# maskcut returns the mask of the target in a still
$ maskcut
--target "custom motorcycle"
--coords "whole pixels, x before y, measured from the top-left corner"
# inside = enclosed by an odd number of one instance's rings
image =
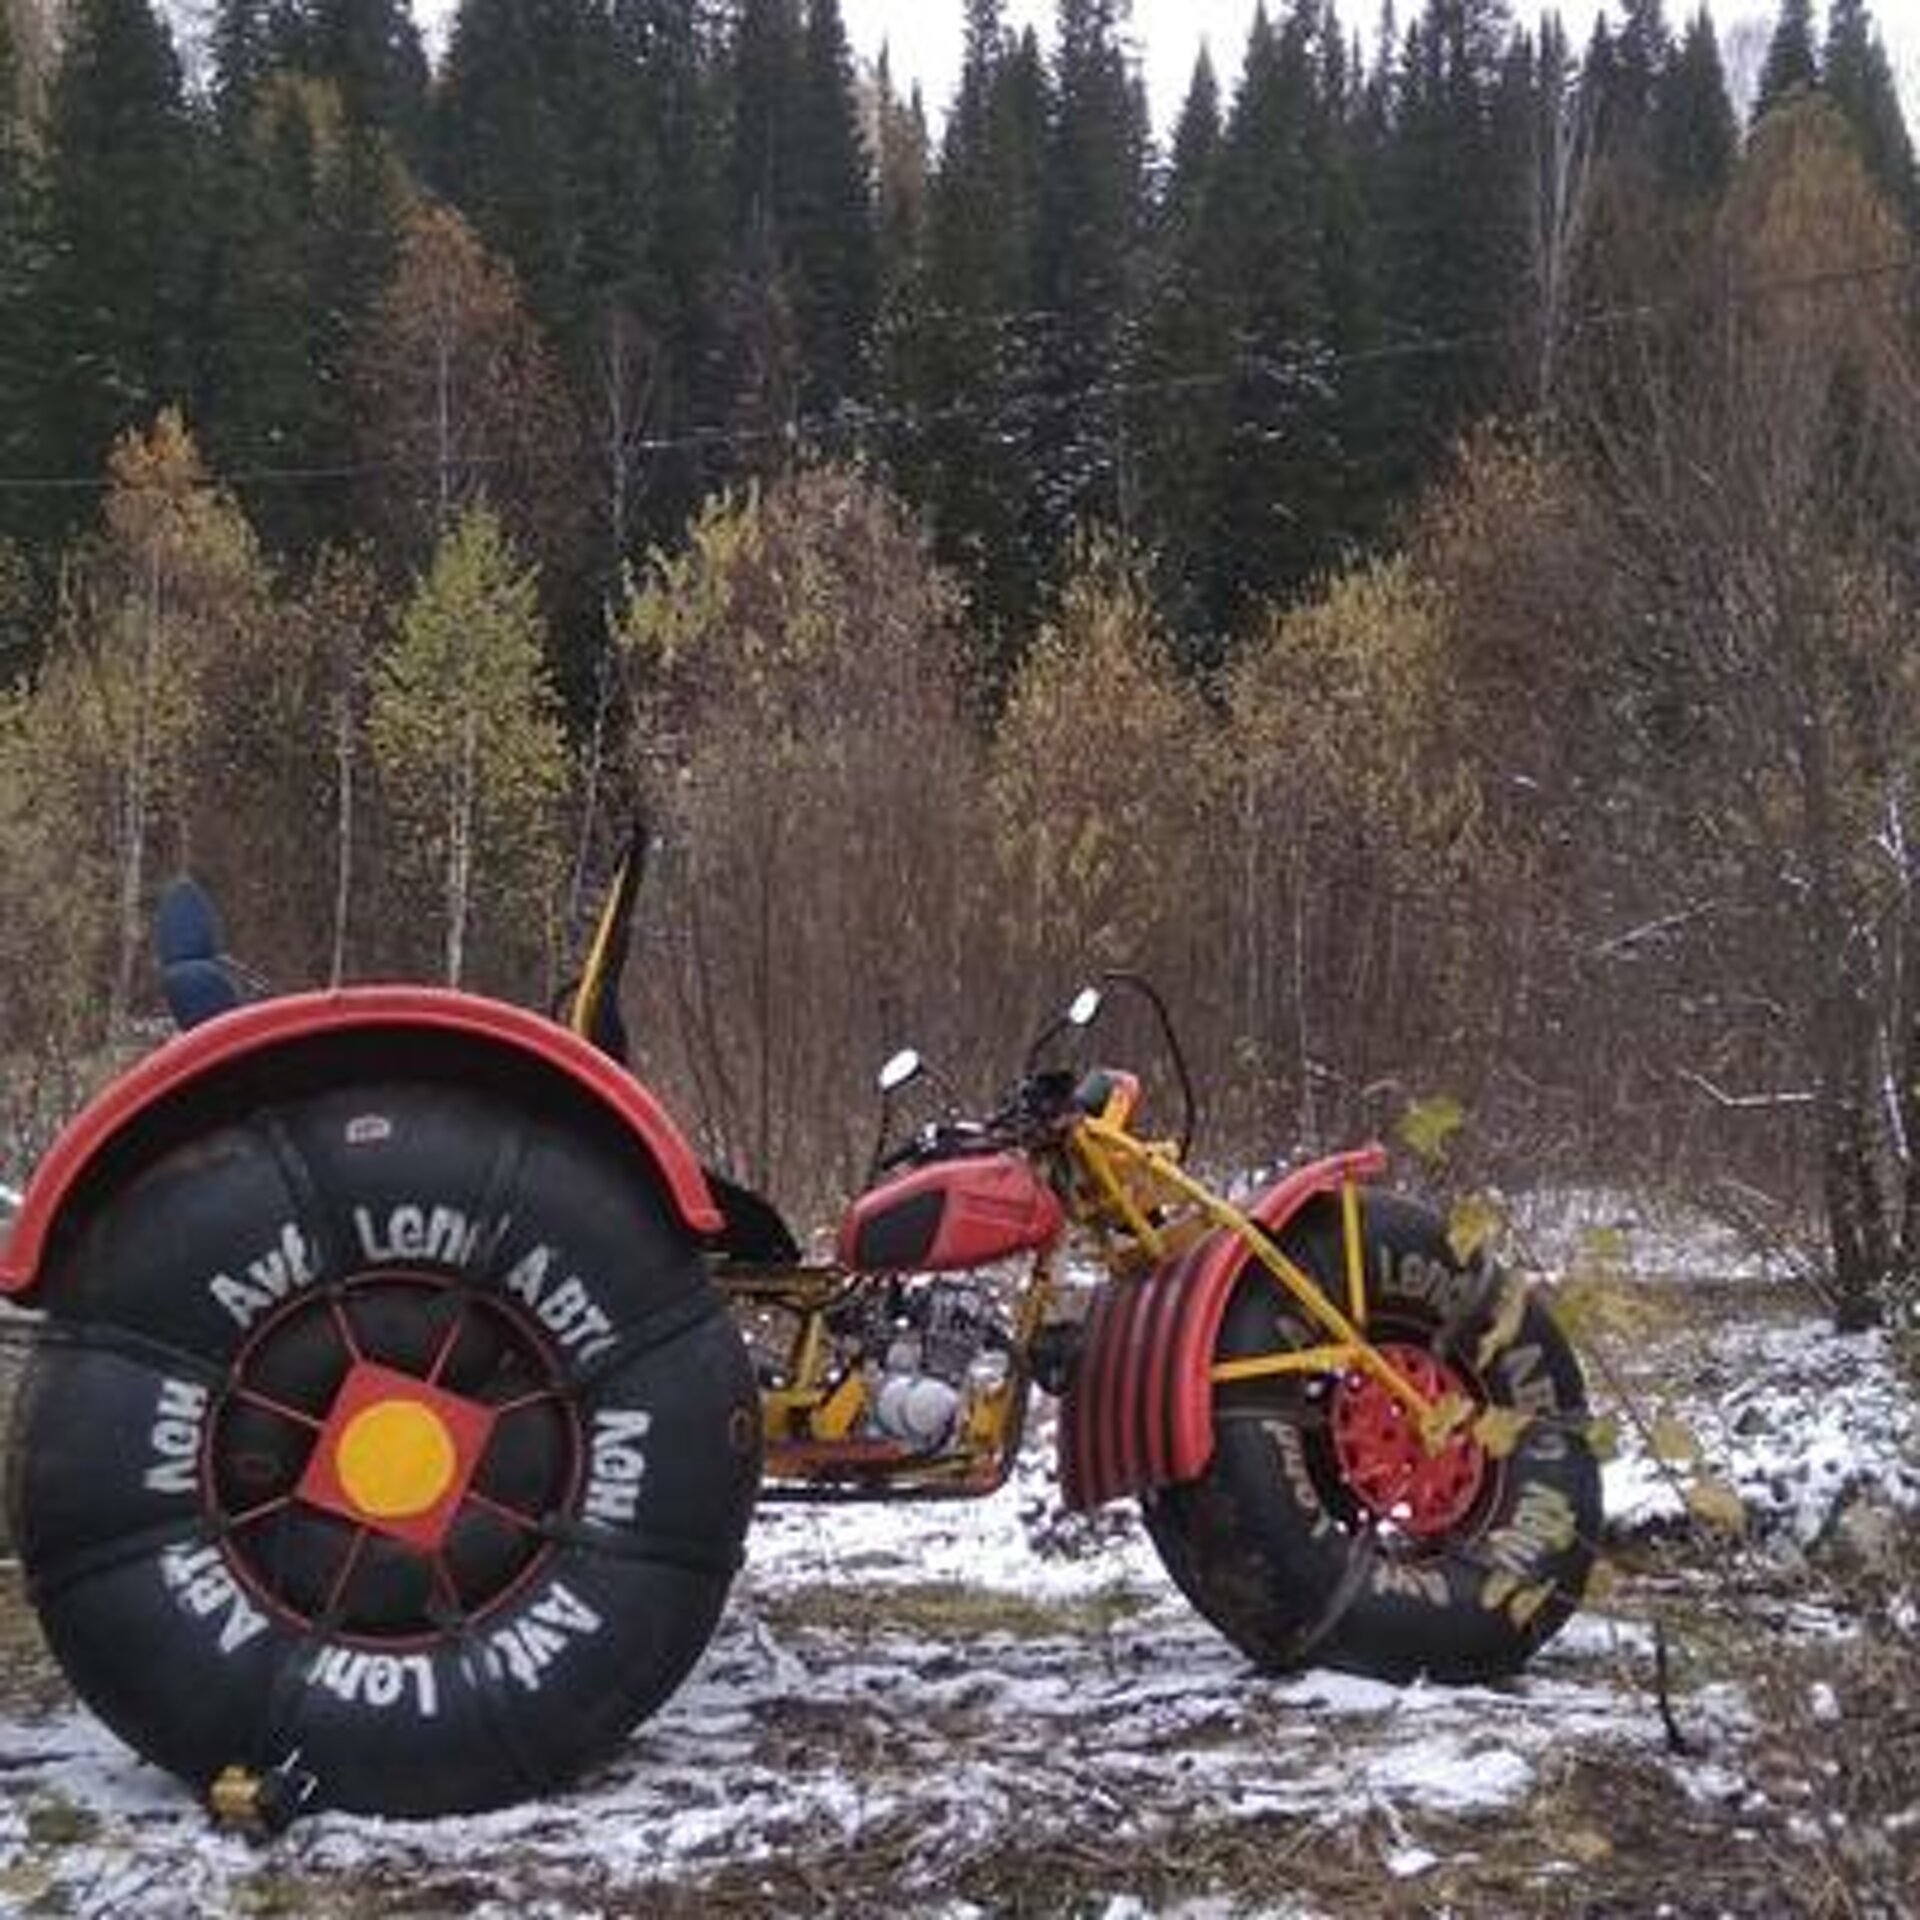
[[[834,1259],[807,1261],[772,1205],[702,1165],[665,1109],[627,1069],[617,995],[639,867],[630,849],[562,1019],[443,989],[369,986],[245,1001],[205,896],[186,884],[163,901],[157,947],[180,1032],[113,1084],[69,1125],[35,1172],[0,1262],[0,1289],[39,1314],[10,1440],[9,1509],[29,1592],[54,1653],[83,1699],[129,1744],[240,1820],[272,1826],[307,1804],[414,1817],[489,1807],[554,1790],[612,1750],[678,1687],[715,1630],[757,1501],[982,1497],[1009,1476],[1036,1389],[1056,1397],[1061,1500],[1079,1512],[1130,1496],[1174,1582],[1260,1668],[1325,1663],[1383,1677],[1481,1681],[1517,1671],[1579,1604],[1600,1521],[1580,1367],[1540,1299],[1424,1208],[1374,1189],[1386,1156],[1372,1145],[1297,1167],[1245,1202],[1231,1202],[1187,1164],[1193,1091],[1161,996],[1126,974],[1083,992],[1035,1043],[1020,1079],[989,1112],[933,1117],[890,1141],[887,1118],[928,1071],[911,1051],[886,1063],[873,1181],[845,1210]],[[1090,1054],[1105,1009],[1130,996],[1153,1016],[1184,1110],[1172,1138],[1145,1131],[1140,1078]]]

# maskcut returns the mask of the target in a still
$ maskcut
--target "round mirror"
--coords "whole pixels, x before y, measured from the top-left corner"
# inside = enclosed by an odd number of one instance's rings
[[[1104,997],[1098,987],[1088,986],[1081,989],[1070,1004],[1067,1013],[1068,1022],[1079,1029],[1090,1025],[1098,1013]]]
[[[897,1052],[884,1063],[878,1074],[878,1086],[883,1093],[892,1093],[921,1074],[923,1066],[921,1058],[916,1050],[909,1048]]]

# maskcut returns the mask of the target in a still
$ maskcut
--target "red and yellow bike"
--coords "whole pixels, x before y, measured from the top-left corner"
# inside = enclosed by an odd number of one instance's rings
[[[9,1492],[14,1535],[48,1641],[82,1697],[137,1750],[241,1814],[307,1803],[409,1816],[487,1807],[552,1790],[607,1753],[678,1687],[716,1627],[757,1500],[980,1497],[1006,1480],[1037,1388],[1057,1397],[1061,1498],[1076,1510],[1131,1496],[1171,1576],[1198,1610],[1263,1668],[1322,1662],[1386,1677],[1482,1680],[1518,1670],[1577,1606],[1595,1549],[1600,1497],[1579,1366],[1541,1301],[1420,1207],[1373,1189],[1386,1157],[1370,1146],[1297,1168],[1242,1204],[1195,1177],[1180,1139],[1144,1132],[1140,1081],[1123,1067],[1059,1062],[1088,1046],[1115,995],[1141,995],[1160,1025],[1191,1122],[1192,1095],[1160,997],[1127,975],[1084,993],[1036,1045],[1018,1083],[985,1115],[931,1119],[889,1148],[841,1222],[836,1259],[808,1262],[769,1203],[704,1168],[667,1112],[624,1065],[616,993],[636,872],[617,885],[565,1022],[456,992],[377,986],[238,1003],[205,900],[186,889],[164,911],[161,948],[183,1030],[86,1108],[39,1166],[0,1262],[0,1287],[41,1316],[15,1413]],[[905,1053],[881,1077],[889,1101],[923,1072]]]

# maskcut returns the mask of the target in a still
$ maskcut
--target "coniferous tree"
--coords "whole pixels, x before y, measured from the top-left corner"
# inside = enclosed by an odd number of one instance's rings
[[[1603,113],[1606,124],[1606,146],[1611,152],[1644,155],[1650,145],[1660,81],[1673,56],[1672,42],[1666,24],[1661,0],[1626,0],[1623,19],[1613,43],[1611,93]]]
[[[1622,92],[1618,49],[1608,16],[1602,11],[1596,15],[1581,66],[1581,86],[1589,102],[1596,144],[1602,148],[1611,148],[1611,120],[1615,104]]]
[[[15,146],[24,121],[23,68],[10,7],[0,3],[0,155],[10,153]]]
[[[1230,422],[1216,530],[1212,616],[1222,623],[1258,599],[1296,583],[1326,556],[1330,480],[1339,463],[1329,401],[1337,386],[1326,252],[1327,110],[1317,87],[1316,17],[1308,6],[1296,4],[1280,27],[1257,7],[1220,163],[1215,264],[1233,292],[1235,339],[1230,385]]]
[[[279,67],[297,64],[296,21],[289,0],[216,0],[209,37],[210,75],[209,92],[217,127],[228,133],[242,122],[262,81]]]
[[[601,192],[618,192],[604,172],[620,173],[617,149],[634,103],[620,92],[610,17],[586,0],[464,0],[454,21],[434,106],[435,176],[490,248],[513,265],[532,311],[557,342],[577,342],[598,290],[588,282],[610,278]],[[652,181],[628,178],[624,217],[638,230],[648,218]]]
[[[188,376],[188,298],[194,253],[191,196],[192,145],[179,68],[167,30],[144,0],[77,0],[50,99],[43,220],[44,264],[31,286],[31,337],[43,348],[31,372],[36,454],[44,472],[67,473],[99,468],[115,435],[184,392]],[[47,502],[63,524],[77,504],[54,494]]]
[[[1143,100],[1129,70],[1121,38],[1128,0],[1060,0],[1053,70],[1054,95],[1040,202],[1039,291],[1047,317],[1042,405],[1036,423],[1039,492],[1035,503],[1047,551],[1061,552],[1068,529],[1083,520],[1128,526],[1137,480],[1124,442],[1123,415],[1112,390],[1134,292],[1146,199],[1146,127]]]
[[[1811,0],[1782,0],[1781,10],[1771,38],[1759,80],[1753,113],[1756,120],[1796,89],[1816,87],[1820,79],[1811,14]]]
[[[1008,41],[998,0],[968,0],[965,61],[929,189],[923,266],[889,330],[885,371],[889,396],[905,417],[893,440],[892,461],[905,491],[929,517],[940,554],[967,581],[992,672],[1003,673],[1029,624],[1046,555],[1035,513],[1037,389],[1041,368],[1040,203],[1050,102],[1044,64],[1034,35]]]
[[[1143,546],[1155,557],[1158,590],[1192,656],[1206,656],[1216,629],[1211,583],[1231,402],[1229,380],[1234,351],[1234,306],[1220,275],[1216,227],[1223,131],[1218,85],[1210,56],[1202,48],[1174,134],[1166,183],[1155,214],[1137,368],[1139,390],[1133,410],[1140,457]]]
[[[294,10],[287,34],[303,70],[336,86],[351,122],[387,133],[410,164],[417,162],[425,149],[428,70],[422,39],[406,0],[290,0]]]
[[[869,183],[869,165],[853,87],[852,61],[837,0],[809,0],[800,61],[800,94],[783,227],[794,274],[796,322],[805,371],[801,398],[810,411],[825,411],[863,391],[877,295],[874,209]]]
[[[649,143],[633,163],[658,184],[645,209],[629,204],[625,216],[641,230],[628,292],[649,330],[657,356],[648,385],[656,437],[675,437],[721,416],[728,370],[716,349],[715,305],[723,260],[726,108],[703,23],[704,0],[614,0],[614,19],[623,65],[633,76],[635,116]],[[647,472],[648,524],[656,540],[672,534],[711,482],[704,450],[690,443],[661,455]]]
[[[249,470],[344,464],[352,458],[351,376],[354,345],[392,269],[405,186],[384,137],[349,121],[331,84],[286,70],[256,82],[243,115],[221,134],[214,162],[222,188],[205,214],[209,289],[200,313],[198,382],[206,441],[218,467],[234,474],[253,523],[271,550],[304,552],[350,535],[354,502],[345,490],[245,482]]]
[[[1851,124],[1869,174],[1910,228],[1920,224],[1920,181],[1916,180],[1915,157],[1889,62],[1866,0],[1831,0],[1822,64],[1824,88]]]
[[[1447,451],[1462,424],[1495,408],[1508,391],[1513,363],[1511,321],[1526,274],[1526,183],[1497,127],[1495,108],[1508,32],[1505,0],[1429,0],[1405,38],[1397,80],[1386,216],[1393,237],[1383,303],[1394,328],[1387,344],[1420,350],[1394,362],[1392,421],[1399,453],[1398,488],[1404,488]]]
[[[0,441],[0,473],[24,474],[36,451],[32,429],[33,371],[39,357],[32,348],[35,242],[27,161],[22,71],[9,10],[0,5],[0,343]],[[0,492],[0,673],[8,673],[27,650],[32,603],[30,562],[24,541],[13,537],[31,530],[15,523],[25,496]]]
[[[730,64],[732,124],[729,175],[733,208],[734,260],[726,330],[742,374],[734,415],[750,430],[791,429],[801,414],[825,416],[860,390],[875,301],[873,212],[844,29],[836,0],[747,0],[738,20]]]
[[[1694,203],[1715,201],[1727,184],[1738,152],[1739,134],[1712,18],[1704,6],[1690,20],[1678,50],[1661,83],[1656,102],[1654,153],[1663,190]]]

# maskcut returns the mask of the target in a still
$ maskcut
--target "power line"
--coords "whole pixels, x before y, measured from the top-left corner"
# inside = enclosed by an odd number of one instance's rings
[[[814,444],[826,439],[888,431],[914,433],[969,420],[1002,422],[1028,414],[1059,413],[1103,402],[1174,396],[1236,385],[1253,373],[1277,380],[1289,373],[1320,376],[1377,365],[1453,357],[1507,343],[1530,332],[1527,322],[1514,322],[1445,336],[1413,334],[1367,347],[1325,352],[1294,345],[1285,369],[1262,369],[1245,349],[1226,368],[1151,378],[1092,381],[1067,389],[1017,393],[1011,398],[955,400],[932,408],[849,406],[837,413],[796,416],[788,423],[758,427],[707,425],[631,442],[635,455],[727,450],[774,444]],[[516,452],[342,462],[303,466],[255,465],[210,474],[210,483],[229,487],[320,484],[393,475],[514,468],[528,464],[531,456]],[[1920,253],[1896,259],[1740,283],[1724,290],[1724,297],[1737,304],[1898,277],[1920,268]],[[1568,321],[1563,335],[1574,338],[1658,319],[1685,304],[1680,298],[1590,310]],[[0,493],[105,491],[113,482],[105,474],[0,476]],[[981,322],[1066,318],[1046,309],[982,316]]]

